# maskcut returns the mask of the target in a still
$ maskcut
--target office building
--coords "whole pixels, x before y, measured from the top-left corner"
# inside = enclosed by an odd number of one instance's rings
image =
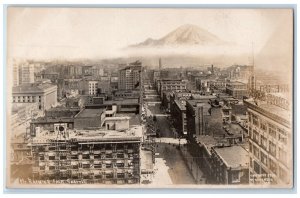
[[[292,139],[293,135],[292,130],[291,114],[289,100],[281,93],[274,94],[267,94],[265,100],[246,99],[244,102],[248,109],[249,152],[250,156],[250,179],[251,183],[268,184],[277,184],[292,185],[292,180],[293,166],[292,168],[293,160],[292,155],[289,155],[292,151],[293,144]]]
[[[33,138],[30,145],[33,156],[32,180],[35,180],[52,183],[81,184],[91,184],[95,183],[106,184],[135,184],[140,182],[141,168],[140,155],[142,136],[142,131],[141,127],[134,127],[122,132],[111,130],[67,130],[64,123],[56,124],[55,132],[43,131],[37,136]]]
[[[131,63],[130,66],[128,66],[123,69],[119,70],[119,74],[118,79],[119,80],[118,87],[119,90],[128,90],[139,89],[141,81],[141,73],[142,67],[140,62],[135,62],[137,63]]]

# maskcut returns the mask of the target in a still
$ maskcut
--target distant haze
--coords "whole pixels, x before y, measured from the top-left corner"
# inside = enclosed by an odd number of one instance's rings
[[[266,68],[292,68],[293,36],[293,18],[292,10],[284,9],[153,9],[89,8],[20,8],[8,7],[7,47],[8,58],[55,59],[100,59],[142,57],[149,58],[163,56],[166,60],[176,56],[180,60],[199,60],[199,64],[209,63],[228,64],[236,63],[241,64],[252,64],[252,52],[257,67]]]

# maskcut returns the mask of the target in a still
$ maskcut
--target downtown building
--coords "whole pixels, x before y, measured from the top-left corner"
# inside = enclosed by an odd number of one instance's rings
[[[31,180],[49,183],[86,184],[100,183],[105,184],[132,184],[139,183],[141,171],[140,155],[142,136],[142,129],[139,125],[122,132],[113,130],[68,130],[63,122],[55,125],[55,132],[45,130],[36,135],[28,145],[31,149],[33,161],[32,174]]]
[[[123,69],[119,70],[118,83],[118,89],[121,90],[128,90],[139,89],[141,81],[141,76],[142,66],[141,62],[137,61],[137,62],[132,63],[128,66]]]
[[[57,105],[57,86],[52,84],[47,83],[39,84],[29,83],[31,84],[24,84],[17,86],[13,87],[12,92],[12,99],[13,105],[16,104],[23,104],[25,105],[29,103],[37,103],[38,105],[38,109],[43,111],[51,108]]]
[[[288,100],[282,97],[283,93],[273,93],[271,94],[267,94],[265,100],[257,100],[249,99],[244,101],[244,103],[248,108],[248,114],[249,118],[248,122],[249,140],[250,170],[250,182],[256,184],[269,184],[292,185],[292,176],[293,170],[292,166],[293,160],[291,156],[292,152],[292,138],[293,136],[292,131],[291,114]]]

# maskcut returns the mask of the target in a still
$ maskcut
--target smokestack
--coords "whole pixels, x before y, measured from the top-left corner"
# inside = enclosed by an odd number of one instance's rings
[[[214,68],[212,63],[211,68],[211,73],[214,74]]]

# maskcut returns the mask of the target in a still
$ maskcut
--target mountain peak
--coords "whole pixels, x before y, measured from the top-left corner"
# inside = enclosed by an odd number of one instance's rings
[[[159,46],[167,46],[194,45],[200,45],[219,44],[223,42],[218,38],[218,37],[207,31],[195,25],[191,24],[186,24],[177,28],[165,36],[157,40],[156,40],[149,38],[143,42],[133,46],[136,47],[140,47]]]

